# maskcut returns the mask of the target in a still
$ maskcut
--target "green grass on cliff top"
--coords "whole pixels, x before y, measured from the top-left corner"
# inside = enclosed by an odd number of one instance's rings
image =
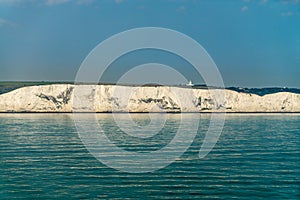
[[[70,83],[68,82],[47,82],[43,81],[39,82],[31,82],[23,81],[25,82],[14,81],[10,81],[4,82],[0,82],[0,94],[6,93],[19,88],[29,86],[45,85],[52,84],[59,84]]]
[[[59,82],[45,81],[35,82],[23,81],[25,82],[17,81],[9,81],[5,82],[5,81],[0,82],[0,94],[6,93],[22,87],[31,86],[45,85],[54,84],[73,84],[73,82],[65,82],[61,81]],[[262,96],[268,94],[270,94],[280,92],[290,92],[300,94],[300,89],[294,88],[288,88],[284,87],[284,88],[279,87],[259,88],[247,88],[233,87],[229,87],[225,89],[227,89],[239,92],[245,93],[256,94]],[[192,87],[194,88],[198,88],[203,89],[208,88],[204,85],[199,85],[197,86]],[[149,85],[144,85],[147,86],[158,86],[155,84],[147,84]],[[113,84],[107,83],[102,83],[107,85],[111,85]],[[181,87],[185,87],[183,86],[178,86]],[[135,86],[137,85],[133,85],[131,86]]]

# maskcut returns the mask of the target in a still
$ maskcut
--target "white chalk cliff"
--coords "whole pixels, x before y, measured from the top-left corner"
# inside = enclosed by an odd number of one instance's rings
[[[163,86],[149,87],[135,87],[123,86],[101,85],[82,85],[78,86],[67,84],[50,85],[23,87],[7,93],[0,95],[0,112],[96,112],[215,112],[300,112],[300,94],[286,92],[282,92],[260,96],[253,94],[240,93],[229,90],[224,90],[225,97],[224,101],[216,101],[211,92],[219,90],[195,89]]]

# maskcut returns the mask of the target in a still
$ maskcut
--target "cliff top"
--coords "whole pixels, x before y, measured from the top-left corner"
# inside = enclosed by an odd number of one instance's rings
[[[226,89],[231,90],[238,92],[250,94],[256,94],[260,96],[263,96],[267,94],[271,94],[281,92],[289,92],[293,93],[300,94],[300,89],[296,88],[278,87],[255,88],[251,88],[231,87],[226,87]],[[48,81],[33,82],[25,81],[2,81],[4,82],[0,82],[0,94],[3,94],[14,90],[20,88],[28,86],[51,85],[49,84],[73,84],[73,82],[69,82],[57,81],[58,82]],[[208,87],[205,85],[196,85],[192,87],[191,88],[207,89]],[[143,85],[143,87],[154,87],[159,86],[161,85],[155,84],[145,84],[147,85]],[[116,84],[108,83],[96,83],[99,85],[114,85]],[[181,85],[174,85],[174,87],[182,87],[189,88],[189,87]],[[126,85],[129,86],[140,86],[138,85]]]

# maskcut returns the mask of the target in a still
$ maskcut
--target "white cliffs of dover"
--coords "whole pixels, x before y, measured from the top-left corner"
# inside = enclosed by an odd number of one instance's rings
[[[30,86],[17,89],[0,95],[0,112],[81,112],[228,112],[232,113],[239,112],[300,112],[300,94],[286,92],[282,92],[261,96],[254,94],[241,93],[230,90],[224,90],[225,98],[221,103],[216,102],[208,89],[199,89],[185,88],[166,86],[139,87],[106,85],[81,85],[77,86],[69,84],[54,84],[52,85]]]

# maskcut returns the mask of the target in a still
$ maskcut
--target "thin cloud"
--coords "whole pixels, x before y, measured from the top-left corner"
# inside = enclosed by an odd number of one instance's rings
[[[261,0],[260,3],[264,4],[268,2],[268,0]]]
[[[45,4],[49,6],[57,5],[69,2],[71,0],[46,0]]]
[[[247,6],[243,6],[241,9],[241,12],[245,12],[249,9],[248,8]]]
[[[287,4],[299,4],[300,2],[300,0],[282,0],[282,3]]]
[[[281,13],[281,16],[290,16],[294,15],[294,13],[289,11],[290,12]]]
[[[121,2],[122,4],[124,0],[115,0],[115,3],[120,4]]]
[[[0,27],[8,26],[9,27],[15,27],[18,25],[8,20],[1,18],[0,19]]]
[[[77,4],[80,5],[87,5],[91,4],[96,0],[77,0]]]
[[[28,0],[22,0],[24,1],[20,0],[0,0],[0,4],[5,4],[12,5],[22,3],[28,2]]]
[[[0,0],[0,4],[8,5],[12,5],[14,6],[24,4],[34,4],[50,6],[54,6],[63,4],[71,2],[76,3],[79,5],[87,5],[92,3],[96,0]],[[123,0],[119,0],[117,1],[121,1]]]
[[[287,11],[289,12],[285,12],[281,13],[281,16],[285,17],[294,16],[299,16],[300,14],[300,13],[296,12]]]
[[[184,13],[186,11],[186,7],[184,6],[179,6],[176,10],[177,12]]]
[[[146,7],[145,5],[141,5],[137,7],[139,10],[143,10],[147,8]]]

